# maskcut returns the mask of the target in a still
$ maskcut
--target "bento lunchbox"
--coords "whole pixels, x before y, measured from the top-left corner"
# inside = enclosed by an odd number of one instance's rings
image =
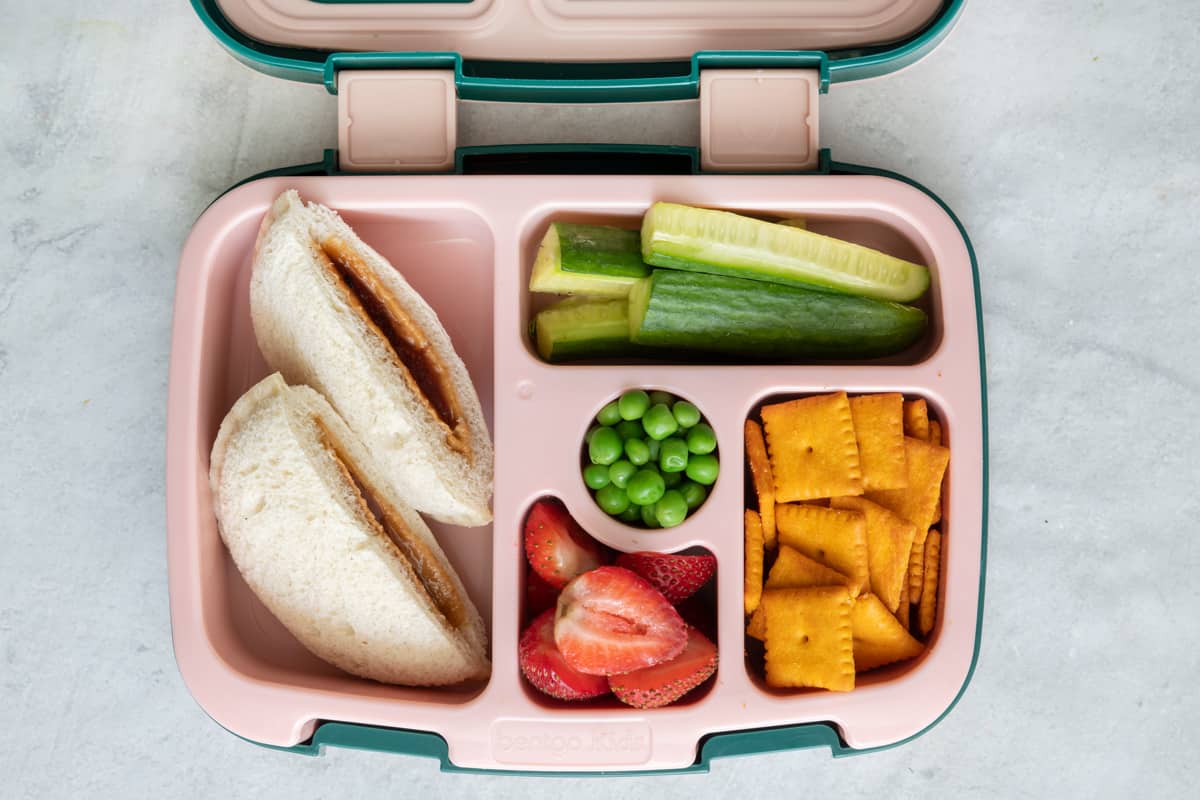
[[[814,746],[842,755],[895,746],[925,732],[951,709],[970,681],[979,647],[986,542],[987,456],[985,373],[981,311],[975,258],[962,226],[933,194],[897,174],[835,162],[817,144],[819,97],[832,83],[883,74],[919,59],[947,34],[963,7],[963,0],[756,0],[739,4],[709,0],[496,0],[348,3],[332,0],[192,0],[203,22],[239,59],[274,76],[325,83],[339,103],[338,147],[322,161],[249,180],[216,199],[191,230],[179,266],[170,365],[167,447],[168,554],[172,629],[180,672],[197,702],[221,727],[261,745],[314,755],[325,745],[430,755],[446,770],[555,773],[704,771],[715,757]],[[268,372],[251,329],[248,290],[253,239],[273,199],[288,187],[339,212],[364,240],[389,259],[438,313],[475,383],[495,444],[494,522],[479,529],[430,524],[487,624],[492,671],[486,683],[439,689],[391,686],[350,676],[310,655],[250,592],[219,538],[208,482],[209,456],[220,421],[238,397]],[[849,693],[773,691],[745,655],[742,516],[748,489],[738,477],[720,479],[699,511],[676,528],[653,530],[626,527],[600,510],[579,478],[580,442],[597,410],[625,388],[656,387],[693,400],[713,426],[724,464],[743,462],[742,424],[767,401],[831,392],[896,392],[925,400],[953,450],[945,480],[942,567],[938,617],[921,657],[867,673]],[[806,221],[810,228],[930,266],[929,331],[916,346],[885,360],[816,364],[665,363],[634,359],[565,365],[539,360],[527,333],[537,303],[527,288],[538,243],[551,220],[634,225],[648,207],[661,200]],[[712,610],[721,662],[714,681],[675,705],[646,711],[606,702],[570,706],[550,701],[523,681],[516,657],[525,575],[520,529],[533,502],[556,497],[592,536],[618,551],[703,549],[718,560]],[[700,148],[579,145],[456,146],[456,104],[473,99],[528,102],[699,101]]]

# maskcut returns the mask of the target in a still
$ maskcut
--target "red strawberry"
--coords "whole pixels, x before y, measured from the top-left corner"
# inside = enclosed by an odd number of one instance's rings
[[[608,684],[605,677],[580,673],[569,666],[555,645],[554,636],[555,610],[549,609],[536,618],[521,636],[519,643],[519,663],[522,672],[533,686],[549,696],[565,700],[579,700],[592,698],[608,693]]]
[[[603,551],[601,545],[587,534],[570,516],[564,507],[555,501],[539,500],[532,508],[525,522],[524,543],[526,556],[533,569],[553,587],[561,587],[574,577],[603,563]]]
[[[597,568],[581,575],[567,584],[559,598],[554,633],[555,642],[566,661],[578,671],[595,675],[612,675],[649,667],[675,657],[683,650],[687,640],[687,625],[667,600],[646,581],[627,569],[611,566]]]
[[[525,615],[527,619],[532,619],[548,609],[552,609],[556,606],[559,589],[551,585],[531,568],[527,570],[525,593]]]
[[[615,564],[631,570],[648,580],[653,585],[671,602],[677,604],[693,594],[711,578],[716,568],[716,559],[710,555],[679,555],[650,552],[637,552],[619,555]]]
[[[611,690],[623,702],[637,708],[655,708],[674,702],[709,678],[717,670],[718,654],[715,645],[697,629],[689,627],[687,645],[681,654],[673,660],[627,674],[610,676],[609,683]]]

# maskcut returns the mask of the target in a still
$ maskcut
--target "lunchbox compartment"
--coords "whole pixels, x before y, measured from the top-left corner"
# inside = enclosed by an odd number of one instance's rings
[[[858,674],[855,681],[856,691],[860,688],[881,685],[898,680],[920,668],[937,646],[943,613],[942,589],[946,581],[947,550],[952,544],[954,535],[949,518],[949,499],[952,495],[951,472],[948,468],[942,484],[942,518],[934,525],[943,533],[938,602],[933,629],[924,640],[925,650],[915,658],[891,664]],[[822,689],[781,689],[768,686],[765,680],[763,642],[745,636],[746,654],[744,664],[751,681],[764,694],[784,699],[826,691]],[[928,409],[929,419],[938,421],[942,431],[942,445],[951,448],[950,462],[954,464],[955,450],[950,444],[950,429],[937,399],[909,390],[876,386],[862,391],[849,387],[830,387],[830,391],[845,390],[852,397],[859,394],[901,392],[905,401],[924,399]],[[828,392],[781,392],[762,397],[751,408],[748,418],[761,419],[761,410],[764,406],[829,393]],[[757,497],[745,463],[743,463],[745,508],[756,508]],[[911,613],[916,614],[915,605]],[[767,572],[764,568],[764,581]]]
[[[943,305],[936,261],[932,257],[931,246],[917,226],[878,207],[840,208],[817,197],[810,204],[778,206],[773,208],[734,206],[727,203],[690,201],[683,197],[665,196],[654,199],[694,204],[743,214],[770,221],[802,217],[810,231],[875,249],[892,256],[928,266],[931,274],[930,288],[920,299],[908,304],[925,310],[929,320],[927,330],[912,346],[890,356],[866,360],[797,360],[783,363],[914,365],[928,360],[940,345],[943,332],[941,313]],[[637,230],[649,205],[620,208],[580,205],[564,205],[548,202],[529,217],[520,235],[521,247],[520,263],[523,285],[527,287],[541,241],[551,223],[560,222],[606,225]],[[677,351],[673,353],[636,358],[612,358],[555,364],[556,368],[570,369],[593,365],[652,363],[694,364],[781,363],[773,360],[750,362],[732,357],[698,352]],[[531,323],[539,311],[563,299],[562,295],[526,291],[521,299],[518,336],[529,356],[540,361],[531,334]]]
[[[647,770],[687,767],[704,737],[723,732],[829,722],[850,748],[869,748],[897,742],[927,727],[949,706],[970,672],[976,635],[982,546],[983,414],[977,304],[971,255],[954,220],[927,194],[902,182],[878,176],[385,176],[269,178],[245,184],[222,197],[198,220],[184,251],[178,276],[168,418],[168,538],[173,629],[181,672],[197,700],[219,723],[249,739],[286,748],[306,741],[320,720],[430,732],[445,739],[452,764],[470,768]],[[251,598],[218,537],[207,484],[208,458],[218,424],[239,394],[266,373],[250,325],[247,285],[255,232],[271,201],[287,187],[339,211],[368,244],[383,252],[437,311],[474,379],[496,443],[494,521],[488,528],[460,529],[431,525],[488,625],[493,669],[487,684],[436,689],[392,687],[350,677],[313,659]],[[947,518],[955,521],[943,555],[942,614],[933,646],[917,664],[867,681],[850,694],[818,692],[782,697],[763,691],[744,667],[742,588],[743,421],[765,398],[839,390],[896,391],[925,397],[954,438]],[[907,246],[935,271],[930,296],[935,332],[919,356],[904,364],[765,365],[645,363],[553,366],[534,357],[524,331],[533,302],[526,286],[533,253],[548,221],[564,215],[634,224],[656,199],[752,211],[773,217],[804,216],[823,226],[863,221],[886,247]],[[615,549],[675,552],[702,547],[719,560],[713,587],[722,668],[708,687],[674,706],[647,712],[612,706],[569,708],[541,701],[521,677],[516,655],[523,611],[522,524],[534,499],[557,496],[586,531]],[[580,442],[601,404],[631,387],[657,387],[695,402],[716,432],[723,471],[705,504],[676,528],[644,530],[623,525],[596,506],[580,476]],[[525,747],[528,737],[557,731],[619,734],[639,743],[636,748],[551,754]]]

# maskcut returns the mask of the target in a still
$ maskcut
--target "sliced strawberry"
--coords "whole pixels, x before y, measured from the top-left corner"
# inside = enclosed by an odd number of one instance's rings
[[[715,645],[697,629],[689,627],[686,647],[680,655],[674,659],[648,668],[625,674],[610,676],[609,685],[616,697],[626,704],[639,708],[655,708],[674,702],[707,680],[717,670],[718,654]]]
[[[555,642],[569,665],[581,672],[596,675],[612,675],[649,667],[675,657],[683,650],[687,640],[687,627],[678,613],[654,587],[633,572],[620,567],[608,566],[586,572],[568,583],[559,596],[554,634]]]
[[[568,665],[555,645],[554,636],[555,613],[553,609],[549,609],[536,618],[524,632],[519,640],[519,664],[522,672],[533,686],[549,696],[565,700],[579,700],[592,698],[608,693],[608,684],[605,677],[580,673]]]
[[[526,575],[525,598],[525,619],[531,619],[539,615],[543,612],[556,606],[559,589],[551,585],[530,567]]]
[[[532,508],[525,522],[524,543],[526,556],[533,569],[553,587],[562,587],[575,576],[601,565],[605,559],[602,546],[588,535],[572,518],[561,504],[550,500],[539,500]]]
[[[653,585],[672,603],[678,603],[692,595],[712,577],[716,568],[716,559],[710,555],[679,555],[650,552],[637,552],[619,555],[615,564],[631,570],[648,580]]]

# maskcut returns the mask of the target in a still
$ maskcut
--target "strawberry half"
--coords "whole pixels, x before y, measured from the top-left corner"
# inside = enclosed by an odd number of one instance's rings
[[[601,565],[604,560],[604,552],[600,544],[589,536],[572,518],[561,504],[550,500],[539,500],[532,508],[525,522],[524,545],[527,558],[534,571],[553,587],[561,587],[576,576]]]
[[[558,588],[551,585],[530,567],[526,574],[525,597],[525,619],[531,619],[556,606],[559,592]]]
[[[649,583],[634,573],[621,567],[608,566],[586,572],[568,583],[559,596],[554,636],[558,648],[569,665],[581,672],[594,675],[612,675],[642,669],[675,658],[685,647],[687,640],[687,626],[672,605]]]
[[[682,653],[673,660],[631,673],[609,677],[610,688],[620,701],[637,708],[656,708],[674,702],[707,680],[717,670],[718,654],[715,645],[695,628],[689,627],[687,644]]]
[[[540,691],[555,698],[566,700],[582,700],[599,696],[608,693],[608,681],[602,676],[584,674],[575,670],[568,665],[555,645],[554,636],[555,611],[551,609],[539,615],[522,634],[519,643],[519,665],[527,680]]]
[[[650,552],[637,552],[619,555],[615,564],[631,570],[649,581],[672,603],[678,603],[692,595],[712,577],[716,568],[716,559],[710,555],[679,555]]]

